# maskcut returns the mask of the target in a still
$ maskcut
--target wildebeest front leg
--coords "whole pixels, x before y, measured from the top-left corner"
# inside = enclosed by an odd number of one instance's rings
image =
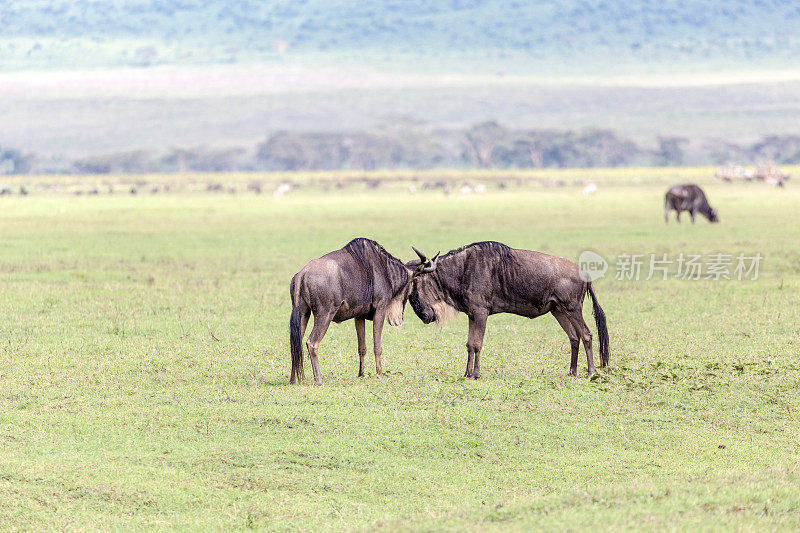
[[[355,327],[357,335],[359,360],[359,368],[358,377],[364,377],[364,363],[366,352],[365,327],[365,319],[361,318],[355,318]]]
[[[577,376],[577,369],[578,355],[580,344],[580,338],[568,316],[562,311],[554,309],[551,312],[557,320],[568,337],[570,343],[571,351],[570,369],[568,375],[571,376]]]
[[[472,314],[469,319],[469,332],[467,344],[468,358],[467,374],[464,375],[469,379],[480,379],[480,356],[488,315],[487,311],[481,310]],[[470,362],[472,362],[472,367],[470,370]]]
[[[326,332],[335,313],[330,313],[322,316],[314,315],[314,325],[306,343],[310,358],[315,381],[316,385],[322,385],[321,373],[318,364],[318,349],[322,339]]]
[[[382,366],[381,359],[382,349],[381,342],[382,330],[384,325],[386,310],[376,311],[373,320],[373,334],[374,350],[376,369],[376,373],[378,376],[382,376]]]
[[[464,376],[465,378],[470,379],[472,375],[474,363],[474,353],[471,349],[470,342],[474,335],[474,322],[471,317],[469,320],[468,333],[468,339],[466,344],[467,352],[467,359],[466,368]]]

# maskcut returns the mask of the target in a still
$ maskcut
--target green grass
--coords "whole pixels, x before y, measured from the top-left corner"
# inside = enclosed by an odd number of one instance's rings
[[[409,196],[402,187],[324,192],[312,186],[285,197],[180,192],[169,195],[79,197],[46,193],[0,199],[0,522],[4,529],[218,529],[225,528],[398,530],[792,528],[800,528],[799,392],[800,290],[800,191],[753,184],[708,183],[706,189],[723,222],[664,226],[661,199],[667,183],[695,177],[695,169],[642,170],[639,184],[618,185],[631,171],[597,171],[586,176],[609,178],[594,197],[582,197],[579,187],[517,187],[464,198],[428,191]],[[466,319],[462,316],[442,328],[422,325],[408,307],[402,328],[385,327],[384,378],[358,378],[353,322],[332,326],[320,349],[325,386],[288,386],[288,280],[307,262],[363,234],[405,259],[412,257],[410,243],[432,253],[486,238],[573,258],[588,247],[610,258],[620,253],[761,253],[766,257],[758,281],[598,281],[596,290],[610,322],[612,366],[595,381],[568,378],[568,342],[551,316],[530,320],[504,315],[490,317],[479,382],[464,381]]]

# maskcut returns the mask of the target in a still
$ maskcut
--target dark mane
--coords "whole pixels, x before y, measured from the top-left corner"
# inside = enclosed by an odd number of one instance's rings
[[[465,299],[467,295],[463,292],[466,287],[462,285],[460,281],[454,284],[454,280],[461,280],[464,271],[472,265],[491,265],[499,282],[498,291],[513,287],[518,285],[517,275],[519,270],[519,264],[510,247],[502,243],[494,241],[484,241],[474,243],[452,250],[440,258],[438,267],[430,276],[431,282],[438,285],[440,291],[446,292],[455,302]],[[506,295],[507,301],[513,301],[517,297],[513,291]],[[447,290],[442,289],[446,286]]]
[[[494,241],[482,241],[466,245],[450,251],[443,256],[442,259],[456,255],[466,250],[476,248],[485,254],[490,255],[495,255],[505,261],[515,261],[510,247],[504,244]]]
[[[394,296],[408,283],[408,272],[403,262],[392,255],[376,241],[362,237],[354,239],[343,248],[354,257],[361,267],[367,282],[367,300],[372,301],[374,287],[373,266],[378,267],[386,276]]]

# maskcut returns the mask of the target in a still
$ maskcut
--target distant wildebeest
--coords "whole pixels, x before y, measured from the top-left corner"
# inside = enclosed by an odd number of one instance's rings
[[[582,316],[583,301],[587,292],[591,295],[598,334],[601,367],[606,367],[609,357],[609,341],[605,315],[597,300],[592,283],[584,280],[577,265],[566,259],[533,251],[513,249],[499,242],[478,242],[440,256],[432,273],[412,280],[409,302],[417,315],[425,324],[445,319],[448,315],[463,311],[469,318],[466,378],[477,380],[480,376],[480,356],[488,316],[499,313],[510,313],[532,318],[551,312],[569,338],[571,349],[570,375],[576,376],[579,346],[582,339],[587,357],[589,378],[595,374],[592,347],[592,336]],[[410,268],[416,268],[420,261],[415,260],[406,264]]]
[[[696,185],[692,184],[687,184],[683,185],[677,185],[670,188],[665,195],[665,223],[668,223],[669,211],[674,209],[677,213],[676,219],[680,224],[680,215],[682,211],[689,211],[692,223],[695,223],[695,215],[699,213],[706,217],[710,222],[718,222],[718,211],[711,208],[702,189]]]
[[[316,384],[322,383],[318,362],[318,348],[331,322],[337,323],[355,318],[359,357],[359,376],[363,376],[366,350],[365,331],[365,320],[373,320],[373,336],[376,373],[382,376],[381,353],[381,337],[385,318],[394,326],[401,326],[412,279],[436,269],[436,258],[418,263],[412,271],[402,261],[394,257],[375,241],[358,237],[344,247],[309,262],[291,279],[290,292],[293,307],[290,320],[291,369],[290,384],[302,379],[303,369],[302,341],[310,315],[314,314],[314,325],[306,343]]]

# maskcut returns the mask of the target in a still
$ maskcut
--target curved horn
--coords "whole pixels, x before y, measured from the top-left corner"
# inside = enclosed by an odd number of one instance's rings
[[[440,253],[441,252],[437,252],[437,254],[430,260],[429,261],[427,265],[423,267],[422,272],[425,273],[429,273],[435,271],[437,267],[437,263]]]
[[[424,263],[428,261],[428,260],[427,256],[412,245],[412,248],[417,255],[419,256],[420,260]]]

